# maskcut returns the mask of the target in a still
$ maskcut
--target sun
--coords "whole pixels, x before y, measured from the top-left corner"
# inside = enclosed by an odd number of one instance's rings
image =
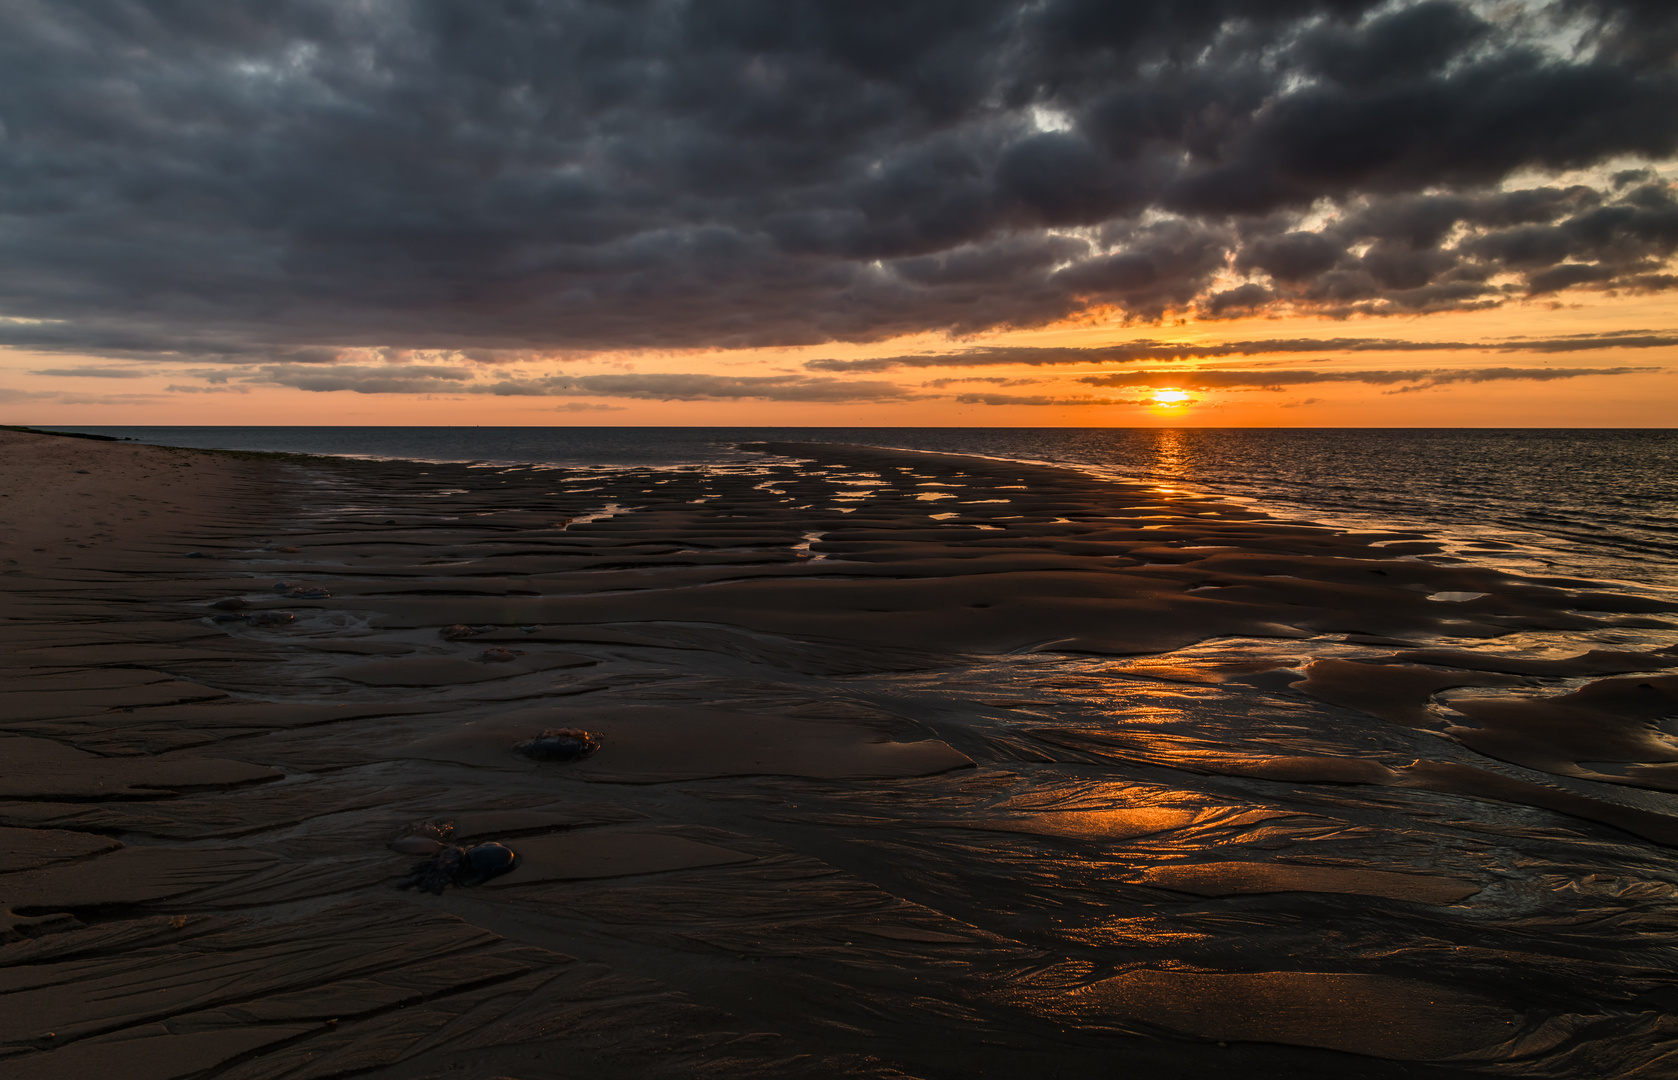
[[[1154,404],[1164,406],[1173,406],[1178,405],[1188,400],[1190,394],[1180,390],[1167,389],[1156,391],[1151,398]]]

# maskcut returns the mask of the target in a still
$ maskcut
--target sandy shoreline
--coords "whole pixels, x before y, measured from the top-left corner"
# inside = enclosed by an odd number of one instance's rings
[[[1108,1075],[1118,1059],[1139,1075],[1657,1075],[1675,1052],[1678,789],[1678,625],[1660,601],[1577,580],[1524,579],[1451,558],[1420,534],[1358,534],[1268,518],[1244,507],[1013,462],[859,448],[773,445],[754,467],[597,473],[236,456],[0,431],[0,589],[6,646],[0,674],[0,1069],[7,1077],[858,1076]],[[520,853],[512,874],[435,896],[394,887],[416,860],[384,849],[406,824],[435,819]],[[535,763],[511,753],[518,741],[558,726],[599,732],[602,748],[586,761]]]

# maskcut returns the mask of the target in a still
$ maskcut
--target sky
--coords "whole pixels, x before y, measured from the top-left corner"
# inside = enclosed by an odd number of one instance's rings
[[[19,424],[504,424],[1670,427],[1678,423],[1678,16],[1670,0],[1030,0],[472,0],[0,0],[0,422]]]

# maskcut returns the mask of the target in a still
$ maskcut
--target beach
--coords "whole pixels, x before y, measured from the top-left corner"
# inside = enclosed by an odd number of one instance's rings
[[[1424,531],[1327,526],[1184,490],[997,458],[831,444],[755,443],[734,463],[594,470],[224,453],[0,430],[0,915],[0,1072],[9,1078],[741,1076],[1278,1076],[1665,1076],[1677,1068],[1678,602],[1660,591],[1561,575],[1514,574]],[[433,893],[397,886],[421,858],[385,846],[434,822],[454,845],[502,844],[518,857],[511,872]],[[599,749],[575,760],[538,760],[514,748],[557,729],[592,732]]]

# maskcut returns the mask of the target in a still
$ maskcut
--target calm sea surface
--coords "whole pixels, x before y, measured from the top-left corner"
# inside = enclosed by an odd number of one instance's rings
[[[1480,550],[1475,557],[1529,571],[1536,568],[1678,588],[1678,430],[920,428],[58,427],[167,445],[411,459],[603,467],[725,464],[749,460],[735,445],[756,440],[823,441],[973,454],[1070,465],[1101,473],[1249,500],[1270,513],[1352,525],[1419,529],[1450,540],[1510,543],[1508,553]]]

